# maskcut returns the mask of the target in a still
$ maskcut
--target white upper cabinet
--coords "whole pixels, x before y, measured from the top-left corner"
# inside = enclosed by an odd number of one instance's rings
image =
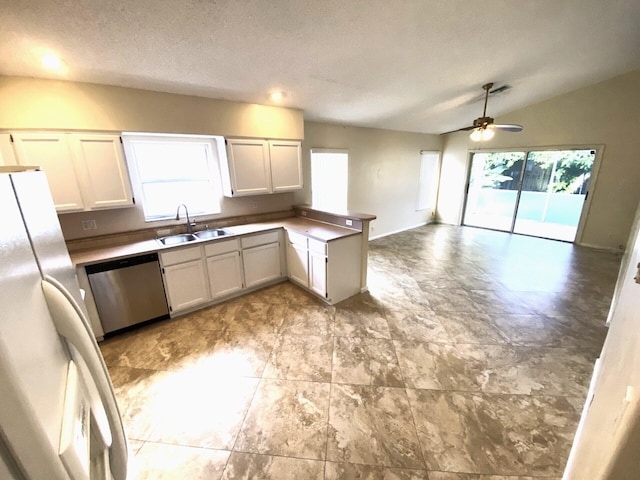
[[[104,135],[77,133],[60,133],[38,132],[36,133],[11,133],[17,163],[21,165],[38,165],[45,171],[58,213],[123,207],[134,205],[128,172],[119,135]]]
[[[225,195],[230,196],[237,196],[263,194],[271,193],[271,184],[269,160],[269,152],[267,143],[260,140],[227,140],[228,169],[230,182],[230,190],[225,188]]]
[[[46,174],[56,209],[59,213],[66,212],[83,211],[85,206],[78,180],[78,176],[72,154],[67,139],[67,134],[59,133],[12,133],[17,160],[20,165],[40,166]]]
[[[300,142],[286,141],[268,141],[271,168],[272,190],[275,193],[302,189],[301,150],[301,146]]]
[[[250,139],[227,139],[227,157],[221,159],[221,166],[224,195],[228,197],[276,193],[302,189],[301,152],[300,142]]]
[[[133,199],[128,172],[119,135],[103,135],[71,134],[69,138],[78,167],[78,173],[81,180],[80,185],[83,191],[83,196],[85,200],[85,209],[97,209],[114,208],[133,205]]]

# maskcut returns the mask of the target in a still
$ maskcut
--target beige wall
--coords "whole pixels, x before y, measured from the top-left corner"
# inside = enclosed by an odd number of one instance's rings
[[[111,86],[28,78],[0,76],[0,129],[68,129],[203,134],[284,139],[302,139],[304,132],[302,110],[242,103]]]
[[[346,149],[349,153],[349,181],[348,210],[372,214],[378,217],[372,224],[371,236],[376,237],[429,222],[432,218],[432,212],[427,210],[416,211],[421,150],[441,150],[441,140],[440,136],[367,128],[351,127],[325,123],[305,122],[305,139],[303,143],[303,166],[305,187],[303,191],[296,193],[296,200],[301,203],[311,204],[310,148],[323,148]]]
[[[31,129],[54,130],[77,130],[124,131],[220,135],[229,136],[287,139],[302,139],[304,134],[303,113],[299,110],[210,99],[117,87],[47,80],[0,76],[0,130]],[[177,222],[145,222],[140,203],[131,208],[59,215],[66,240],[174,224]],[[244,198],[222,199],[222,214],[196,219],[200,221],[233,216],[287,210],[293,203],[293,193],[285,193]],[[82,231],[82,220],[96,220],[97,230]]]
[[[640,348],[640,317],[637,312],[640,307],[640,286],[634,280],[640,260],[640,207],[635,216],[635,224],[629,239],[621,276],[616,287],[616,303],[609,316],[610,326],[600,358],[599,368],[593,382],[593,397],[587,397],[586,406],[576,436],[565,474],[566,480],[580,480],[589,478],[607,480],[630,480],[638,478],[638,447],[640,439],[640,371],[638,367],[638,352]]]
[[[581,244],[606,248],[617,249],[626,244],[635,210],[640,198],[640,136],[637,131],[640,126],[640,70],[551,99],[498,118],[497,123],[520,123],[526,128],[519,134],[499,132],[492,141],[482,144],[482,148],[521,148],[551,146],[588,146],[605,145],[595,187],[590,190],[590,209],[585,224]],[[469,153],[469,149],[478,147],[478,143],[470,142],[466,131],[446,136],[444,145],[441,184],[438,213],[442,222],[456,224],[460,222]]]

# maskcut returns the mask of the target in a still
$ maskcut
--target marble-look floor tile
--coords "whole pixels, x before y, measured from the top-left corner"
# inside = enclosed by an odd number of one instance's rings
[[[609,329],[604,324],[606,317],[602,317],[595,321],[582,315],[577,317],[561,316],[552,316],[548,317],[548,321],[558,333],[560,347],[574,348],[582,353],[593,362],[599,357]]]
[[[476,373],[472,367],[458,351],[454,345],[409,341],[395,341],[394,343],[400,367],[406,386],[412,388],[417,388],[445,390],[479,390],[475,378]]]
[[[569,453],[578,416],[564,397],[480,394],[426,390],[407,390],[428,470],[506,475],[561,476]]]
[[[252,402],[234,448],[235,451],[290,456],[301,458],[324,460],[327,430],[326,424],[328,415],[329,399],[329,383],[324,383],[263,379]]]
[[[206,358],[216,341],[216,333],[207,331],[199,331],[188,328],[177,328],[169,322],[159,322],[129,333],[121,338],[114,338],[101,343],[101,351],[107,365],[124,366],[147,369],[179,371],[193,367]]]
[[[259,380],[251,378],[224,378],[211,381],[207,375],[191,373],[175,374],[158,385],[151,401],[148,405],[154,420],[147,440],[189,446],[231,450],[258,384]]]
[[[246,333],[228,332],[217,338],[208,356],[199,363],[200,370],[207,370],[211,376],[235,377],[239,376],[260,377],[264,371],[278,336],[271,334],[258,334],[250,335]]]
[[[461,268],[459,262],[451,272],[451,276],[456,284],[456,288],[462,288],[469,292],[478,291],[486,292],[503,290],[504,288],[500,282],[491,276],[481,272],[472,263]],[[487,297],[480,295],[476,297],[472,295],[474,302],[476,298],[483,300],[491,295],[487,293]]]
[[[403,387],[404,384],[396,356],[395,350],[392,341],[384,339],[369,338],[335,337],[335,343],[333,353],[332,380],[335,383],[342,383],[362,385],[374,385],[394,387]]]
[[[331,381],[331,366],[333,346],[333,337],[323,336],[299,335],[286,335],[278,338],[262,377],[268,378],[325,382]]]
[[[235,315],[245,302],[244,297],[239,297],[204,309],[193,312],[179,318],[180,326],[200,330],[206,330],[219,331],[232,320]]]
[[[354,463],[413,469],[425,469],[407,397],[404,389],[384,387],[355,386],[334,384],[331,391],[331,400],[327,449],[327,461]]]
[[[287,281],[265,288],[255,291],[250,294],[250,301],[259,303],[274,304],[287,304],[291,303],[313,305],[321,305],[324,303],[315,296],[292,283]]]
[[[143,441],[147,439],[156,421],[155,398],[164,383],[168,381],[175,373],[171,372],[137,369],[128,367],[110,366],[109,372],[115,393],[126,436],[130,439]]]
[[[360,337],[383,338],[390,339],[389,327],[382,307],[374,307],[364,306],[350,307],[340,306],[336,308],[335,325],[335,336],[341,336]]]
[[[137,453],[144,444],[144,441],[127,438],[127,445],[130,458],[131,457]]]
[[[506,343],[505,337],[491,321],[490,317],[483,313],[459,313],[454,312],[438,314],[436,318],[442,325],[451,338],[451,342],[458,343],[493,344],[502,344]]]
[[[450,343],[450,338],[447,332],[433,311],[429,309],[410,307],[406,307],[402,310],[387,310],[386,315],[387,321],[392,339],[401,340],[410,340],[441,343]]]
[[[230,457],[222,478],[228,480],[323,480],[324,465],[324,461],[295,458],[256,454],[237,452],[233,452]]]
[[[332,335],[334,327],[335,307],[331,306],[321,306],[309,305],[289,304],[285,313],[285,318],[280,331],[282,334],[293,335]]]
[[[405,469],[401,469],[377,466],[343,463],[327,462],[325,470],[325,480],[431,480],[426,470]]]
[[[483,312],[491,314],[493,313],[502,314],[528,314],[532,313],[532,309],[525,304],[518,296],[500,286],[498,289],[491,290],[485,289],[478,289],[468,290],[471,299],[480,307]]]
[[[424,291],[424,295],[427,299],[431,307],[436,313],[451,312],[478,312],[482,313],[482,309],[475,303],[464,289],[457,288],[455,289],[444,289]]]
[[[245,303],[235,314],[232,320],[226,322],[223,328],[225,334],[237,336],[244,335],[277,334],[284,320],[284,316],[286,309],[286,305],[278,304],[273,305],[265,303]]]
[[[133,471],[130,477],[137,480],[175,480],[179,479],[200,480],[220,480],[230,454],[229,451],[198,448],[149,442],[147,441],[131,461]]]
[[[429,480],[561,480],[560,477],[545,477],[517,476],[489,475],[467,474],[461,473],[441,472],[429,471]]]
[[[504,315],[491,315],[491,320],[509,341],[509,343],[516,345],[525,345],[558,346],[563,338],[553,326],[549,318],[541,315]]]
[[[570,349],[541,347],[526,347],[503,345],[484,345],[458,344],[457,348],[476,384],[476,390],[481,390],[485,392],[536,395],[586,396],[594,365],[578,352]]]

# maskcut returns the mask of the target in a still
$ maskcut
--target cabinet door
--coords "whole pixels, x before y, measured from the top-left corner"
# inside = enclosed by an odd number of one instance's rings
[[[207,284],[202,260],[196,260],[163,268],[164,274],[165,286],[171,313],[173,314],[180,311],[195,307],[208,301],[209,300]]]
[[[326,298],[327,298],[327,256],[309,250],[309,288],[316,293]]]
[[[269,141],[269,149],[271,170],[272,186],[272,192],[275,193],[302,189],[301,150],[301,146],[300,142],[286,141]]]
[[[85,206],[91,209],[99,209],[123,207],[133,205],[133,199],[129,177],[119,136],[115,135],[101,135],[71,134],[69,138],[77,164],[77,170],[82,181],[80,183],[83,188],[83,195],[85,199]]]
[[[308,261],[308,253],[307,248],[293,243],[287,243],[287,265],[289,278],[305,287],[309,288]]]
[[[9,133],[0,133],[0,166],[16,165],[17,163],[11,142],[11,137]]]
[[[84,211],[84,204],[70,148],[65,134],[36,133],[17,133],[12,134],[16,151],[17,160],[20,165],[39,165],[45,171],[57,212]]]
[[[273,244],[264,245],[243,250],[243,259],[245,278],[245,284],[247,288],[272,280],[277,279],[281,277],[280,264],[280,252],[279,243],[271,243]]]
[[[242,274],[240,258],[240,251],[232,252],[207,258],[207,267],[209,278],[211,298],[215,298],[233,293],[243,288],[242,279]]]
[[[271,177],[270,173],[268,145],[266,141],[258,140],[233,140],[229,139],[227,142],[229,168],[229,172],[231,179],[232,196],[264,194],[271,192]]]

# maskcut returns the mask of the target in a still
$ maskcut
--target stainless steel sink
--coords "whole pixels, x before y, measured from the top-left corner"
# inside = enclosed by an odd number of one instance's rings
[[[158,239],[163,245],[175,245],[189,242],[197,240],[199,238],[192,234],[176,234],[178,235],[173,235],[165,237]]]
[[[195,234],[198,238],[203,239],[208,239],[231,235],[231,232],[221,229],[214,229],[210,230],[205,230],[197,232]]]

